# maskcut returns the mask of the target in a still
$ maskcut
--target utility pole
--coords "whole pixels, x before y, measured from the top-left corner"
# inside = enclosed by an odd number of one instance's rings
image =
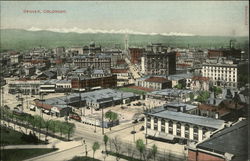
[[[102,106],[102,133],[104,136],[104,110]]]
[[[78,85],[79,99],[79,108],[81,111],[81,116],[83,116],[81,106],[81,99],[80,86],[80,76],[78,74]]]
[[[4,87],[2,87],[2,105],[4,108]]]
[[[135,124],[133,127],[133,140],[135,144]]]

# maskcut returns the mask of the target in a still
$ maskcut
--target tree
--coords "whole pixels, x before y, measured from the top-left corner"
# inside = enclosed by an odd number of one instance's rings
[[[190,101],[193,101],[194,99],[194,94],[192,93],[189,94]]]
[[[197,101],[202,102],[208,101],[207,100],[209,97],[209,92],[205,91],[201,91],[199,96],[197,97]]]
[[[49,123],[48,128],[50,130],[53,132],[54,135],[56,131],[56,121],[52,120],[48,120],[50,121],[47,123]]]
[[[107,153],[107,144],[109,139],[107,135],[104,135],[103,139],[105,146],[105,150]]]
[[[105,113],[105,118],[109,119],[109,124],[111,122],[113,126],[113,121],[117,120],[118,118],[118,114],[114,112],[113,112],[110,110]],[[110,131],[111,129],[111,124],[110,126]]]
[[[56,129],[55,127],[56,131],[60,132],[60,135],[62,138],[62,134],[65,133],[64,127],[65,128],[64,124],[60,121],[56,120],[55,122],[56,126],[55,125]]]
[[[96,151],[97,150],[101,147],[100,146],[98,142],[94,142],[93,147],[92,145],[93,155],[93,159]]]
[[[74,133],[75,128],[75,124],[67,122],[62,123],[64,124],[66,132],[65,130],[66,135],[67,133],[68,139],[69,141],[70,139],[70,135]]]
[[[155,161],[155,159],[158,149],[156,145],[154,144],[152,147],[152,153],[154,160]]]
[[[37,115],[35,115],[34,118],[34,122],[35,126],[39,129],[39,139],[40,141],[41,128],[44,127],[44,120],[41,116]]]
[[[138,139],[137,141],[136,139],[136,147],[138,150],[140,154],[140,161],[142,156],[142,155],[145,150],[145,145],[142,139]]]
[[[46,130],[45,141],[47,141],[48,131],[51,124],[50,122],[53,120],[44,120],[44,125]]]
[[[183,85],[181,84],[176,84],[178,85],[174,86],[174,88],[181,89],[183,89]]]
[[[112,138],[112,142],[114,145],[115,150],[116,154],[116,160],[119,161],[120,157],[121,146],[121,142],[119,141],[117,137],[116,136],[113,140]]]

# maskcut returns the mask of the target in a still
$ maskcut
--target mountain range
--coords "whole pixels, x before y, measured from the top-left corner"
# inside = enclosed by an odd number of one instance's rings
[[[91,29],[83,30],[77,28],[67,29],[50,29],[44,30],[37,28],[31,28],[27,30],[21,29],[0,29],[1,47],[1,51],[8,50],[25,50],[41,46],[48,48],[54,48],[60,46],[68,47],[77,46],[83,46],[88,45],[91,41],[95,41],[96,45],[100,45],[103,47],[111,47],[120,46],[120,48],[124,48],[126,38],[130,47],[144,47],[151,43],[161,43],[168,46],[173,47],[189,47],[212,48],[229,47],[229,42],[232,38],[236,40],[236,47],[242,47],[248,44],[248,37],[210,36],[201,36],[183,33],[145,33],[128,30],[117,30],[119,31],[111,30],[95,30]]]

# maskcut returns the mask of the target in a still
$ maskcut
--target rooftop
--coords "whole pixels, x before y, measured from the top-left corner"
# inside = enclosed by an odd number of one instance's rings
[[[177,96],[181,94],[185,94],[192,93],[192,91],[191,90],[187,90],[173,89],[162,89],[164,90],[154,91],[149,94],[157,95],[170,96]]]
[[[168,79],[167,78],[159,77],[152,77],[148,78],[144,81],[148,82],[152,82],[163,83],[168,81]]]
[[[195,125],[217,129],[221,128],[225,121],[216,119],[206,117],[189,114],[181,112],[177,112],[166,110],[161,106],[161,107],[155,109],[148,113],[148,115],[154,116],[162,118],[164,118],[177,121],[188,123]]]
[[[170,80],[175,80],[186,79],[190,79],[194,76],[192,74],[188,73],[184,74],[177,74],[168,76],[169,81]]]
[[[194,76],[193,78],[192,76],[192,80],[198,80],[205,81],[209,81],[209,78],[207,77],[198,76]]]
[[[167,104],[166,105],[166,106],[179,107],[186,107],[187,112],[188,111],[194,109],[198,108],[197,107],[196,105],[186,104],[184,103],[172,102]]]
[[[248,134],[248,126],[247,121],[246,119],[241,121],[230,127],[224,129],[212,135],[211,138],[197,145],[198,148],[215,152],[223,154],[226,152],[232,154],[234,154],[233,161],[240,161],[247,160],[248,154],[248,140],[247,142]]]

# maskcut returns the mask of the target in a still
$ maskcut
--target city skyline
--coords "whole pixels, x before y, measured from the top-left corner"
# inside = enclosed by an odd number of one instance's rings
[[[248,36],[248,5],[247,1],[233,1],[228,2],[224,1],[218,2],[183,2],[185,1],[173,2],[169,1],[163,2],[105,2],[101,1],[91,2],[46,2],[1,2],[1,29],[12,28],[24,29],[33,31],[42,30],[46,30],[58,32],[68,32],[89,33],[93,33],[97,32],[102,33],[112,33],[145,34],[153,35],[157,34],[166,35],[179,35],[190,36],[194,35],[209,36]],[[52,10],[66,11],[63,13],[44,13],[44,10]],[[40,10],[42,13],[25,13],[24,10]]]

